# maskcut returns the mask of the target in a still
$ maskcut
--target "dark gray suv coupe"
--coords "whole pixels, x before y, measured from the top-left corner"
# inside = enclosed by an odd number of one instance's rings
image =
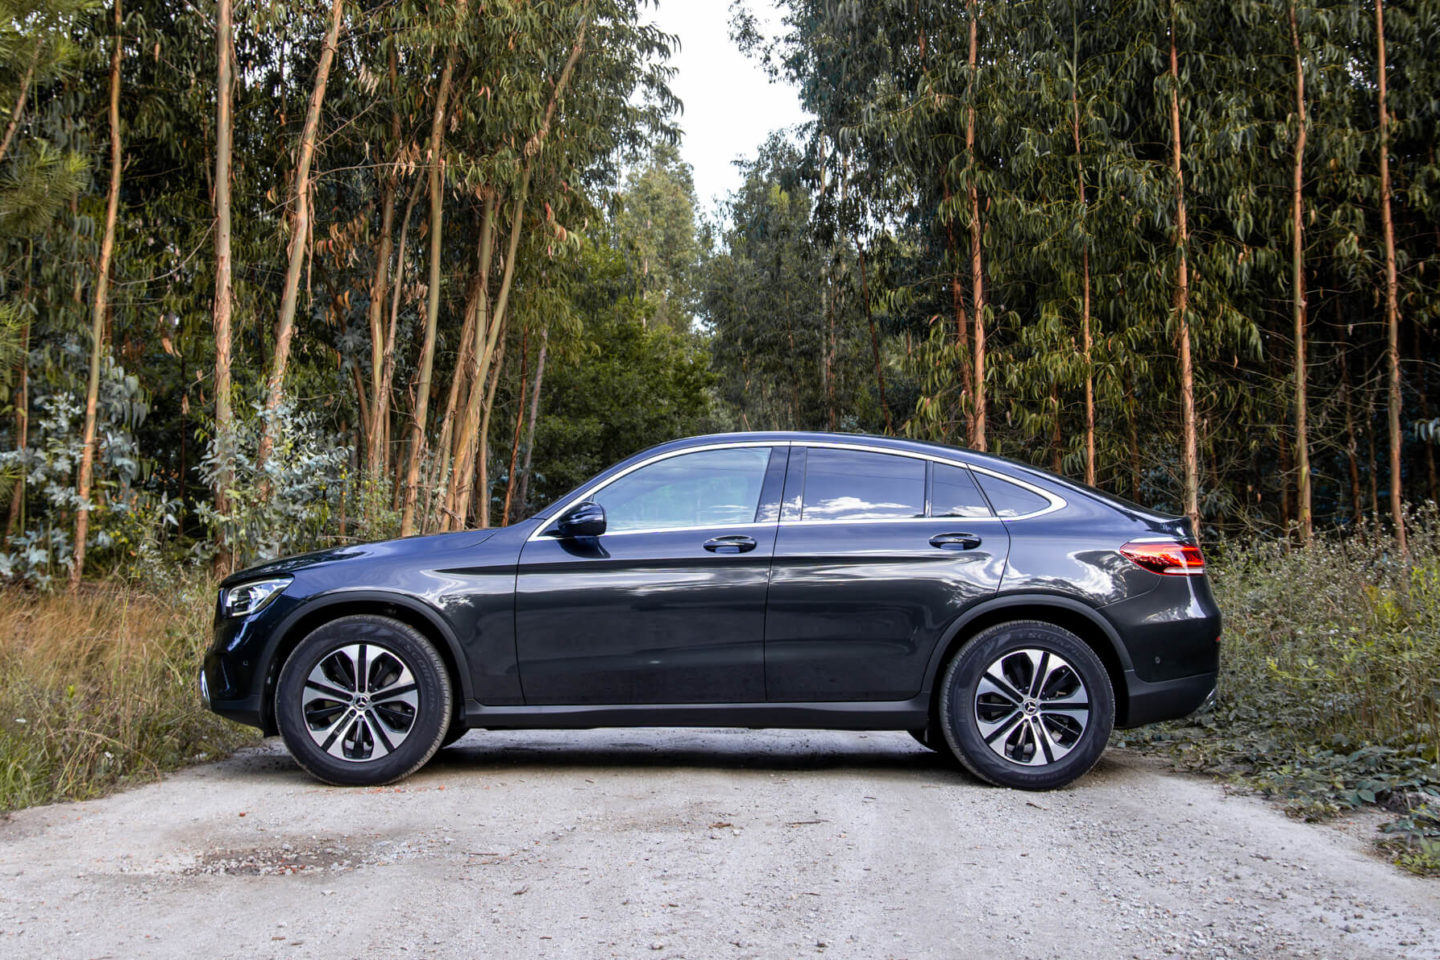
[[[517,525],[335,549],[257,566],[221,584],[213,641],[201,673],[202,697],[219,714],[281,735],[302,767],[330,784],[371,785],[403,778],[468,729],[712,726],[906,730],[991,783],[1026,789],[1059,788],[1091,769],[1113,729],[1188,715],[1213,693],[1221,620],[1189,525],[1019,463],[960,449],[892,438],[812,433],[747,433],[690,438],[649,449],[611,468]]]

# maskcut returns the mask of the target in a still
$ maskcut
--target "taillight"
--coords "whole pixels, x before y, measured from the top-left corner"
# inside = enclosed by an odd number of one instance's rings
[[[1200,548],[1193,544],[1170,541],[1147,542],[1143,541],[1132,541],[1120,548],[1120,553],[1139,566],[1160,575],[1203,575],[1205,571],[1204,559]]]

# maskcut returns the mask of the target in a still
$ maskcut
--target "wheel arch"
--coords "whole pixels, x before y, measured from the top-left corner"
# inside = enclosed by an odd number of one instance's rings
[[[383,591],[339,591],[310,598],[276,628],[264,654],[264,680],[260,700],[261,726],[266,735],[274,735],[277,731],[274,709],[274,690],[281,667],[304,637],[322,625],[345,616],[368,614],[388,617],[415,628],[434,645],[449,673],[456,701],[454,708],[458,711],[471,696],[471,684],[468,671],[460,670],[464,660],[458,640],[441,614],[423,601],[408,595]]]
[[[931,659],[927,673],[931,718],[935,716],[940,694],[938,679],[945,665],[969,640],[988,627],[1009,621],[1036,620],[1054,624],[1073,633],[1095,652],[1106,669],[1114,690],[1117,728],[1122,725],[1129,713],[1127,674],[1132,671],[1132,663],[1116,630],[1091,606],[1069,597],[1041,594],[1020,594],[993,598],[967,610],[952,623]]]

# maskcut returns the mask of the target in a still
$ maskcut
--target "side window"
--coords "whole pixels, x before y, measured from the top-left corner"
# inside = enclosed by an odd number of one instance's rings
[[[969,470],[963,467],[935,462],[932,466],[933,483],[931,497],[931,515],[935,517],[986,518],[993,516],[990,509],[975,483]]]
[[[754,521],[771,454],[771,447],[742,447],[681,454],[652,463],[614,480],[591,498],[605,508],[608,532],[749,523]]]
[[[1038,512],[1050,506],[1050,500],[1016,484],[1005,481],[982,472],[976,472],[975,476],[998,516],[1005,518],[1022,516]]]
[[[801,520],[852,520],[920,517],[924,515],[926,463],[921,459],[868,452],[818,447],[808,449]]]

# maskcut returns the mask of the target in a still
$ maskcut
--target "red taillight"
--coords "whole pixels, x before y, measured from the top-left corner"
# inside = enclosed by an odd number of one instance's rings
[[[1133,541],[1120,548],[1120,553],[1136,564],[1155,573],[1165,575],[1203,575],[1205,571],[1204,559],[1199,546],[1173,541],[1148,542]]]

